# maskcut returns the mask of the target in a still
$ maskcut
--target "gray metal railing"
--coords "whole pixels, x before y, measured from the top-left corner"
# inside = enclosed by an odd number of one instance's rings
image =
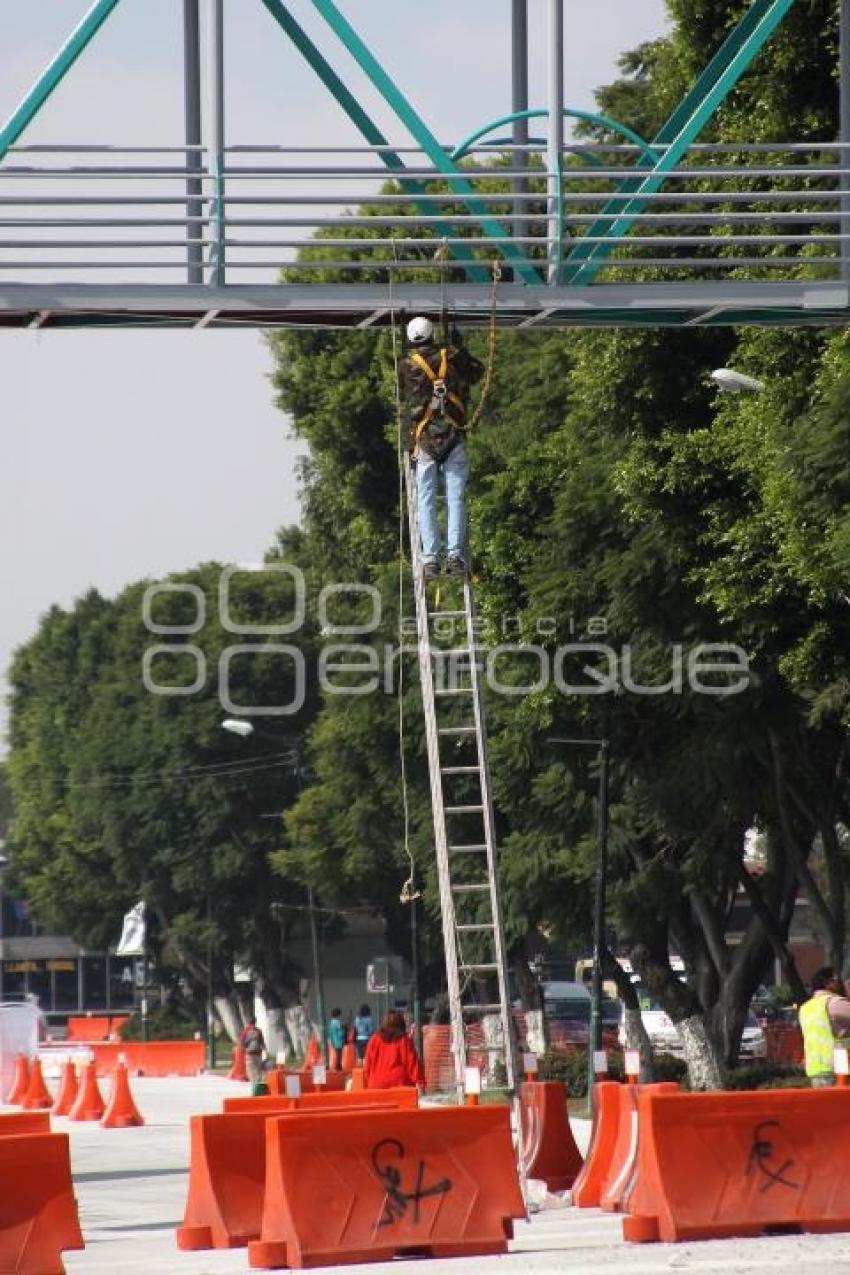
[[[517,281],[546,283],[553,228],[546,173],[536,145],[528,144],[529,166],[519,165],[515,148],[480,147],[461,172],[477,203],[471,210],[457,177],[436,174],[418,150],[408,147],[227,147],[222,174],[214,174],[204,148],[15,147],[0,168],[0,282],[44,282],[48,275],[78,281],[183,282],[193,267],[209,282],[272,281],[284,266],[302,283],[333,273],[363,281],[384,280],[389,269],[435,281],[445,272],[456,282],[464,276],[458,253],[484,260],[505,255]],[[747,270],[766,280],[793,277],[803,269],[816,278],[839,278],[850,251],[848,149],[837,143],[696,144],[656,191],[635,191],[651,170],[635,166],[642,152],[636,146],[583,144],[565,146],[560,227],[564,282],[591,256],[594,277],[601,281],[682,280]],[[396,176],[379,161],[383,151],[405,156],[411,167]],[[483,212],[505,232],[498,238],[482,222]],[[515,177],[528,178],[525,194],[514,189]],[[222,219],[216,202],[219,188],[226,192]],[[449,253],[444,265],[434,257],[442,245]]]

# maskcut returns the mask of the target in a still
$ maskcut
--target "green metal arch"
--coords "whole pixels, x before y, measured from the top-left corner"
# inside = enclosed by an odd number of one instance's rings
[[[563,113],[565,117],[574,118],[597,124],[619,134],[643,150],[643,158],[654,162],[655,152],[653,146],[628,126],[622,124],[603,114],[585,111],[575,108],[566,108]],[[471,148],[483,137],[494,130],[522,119],[548,118],[549,113],[548,108],[534,108],[505,115],[475,131],[460,143],[451,153],[451,159],[456,162],[466,156]]]

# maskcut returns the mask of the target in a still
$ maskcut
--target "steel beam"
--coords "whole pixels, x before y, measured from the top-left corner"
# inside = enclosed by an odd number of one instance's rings
[[[675,168],[691,144],[789,12],[795,0],[755,0],[755,4],[729,36],[712,62],[661,129],[653,142],[653,147],[663,144],[664,148],[645,177],[631,178],[620,191],[634,191],[634,197],[624,205],[618,201],[605,207],[603,214],[619,210],[621,215],[612,221],[606,218],[592,225],[587,233],[590,237],[606,234],[612,242],[585,247],[580,240],[573,249],[567,263],[564,277],[572,284],[589,284],[620,239],[626,235],[634,223],[634,218],[646,205],[646,196],[658,190],[670,170]]]
[[[487,206],[477,199],[471,184],[447,154],[436,138],[332,0],[312,0],[313,6],[331,28],[387,103],[431,161],[437,171],[449,178],[449,187],[454,197],[479,218],[482,228],[490,237],[499,242],[498,251],[508,262],[513,264],[518,275],[530,284],[540,284],[540,279],[536,270],[525,262],[522,253],[509,240],[505,227],[492,217]]]
[[[0,162],[2,160],[44,104],[120,2],[120,0],[96,0],[93,5],[40,76],[23,100],[0,130]]]
[[[184,123],[186,148],[186,167],[190,174],[186,181],[187,243],[187,280],[189,284],[203,283],[203,225],[200,219],[203,214],[203,174],[201,89],[199,0],[184,0],[183,9],[184,35]]]
[[[367,321],[376,328],[391,323],[385,283],[367,284],[176,285],[0,284],[0,327],[26,327],[36,319],[43,328],[91,326],[194,328],[205,319],[210,328],[324,327],[352,328]],[[537,326],[541,327],[606,326],[682,326],[697,317],[704,326],[751,324],[846,324],[850,318],[850,286],[836,281],[795,279],[779,282],[731,279],[726,281],[628,284],[599,284],[592,288],[557,287],[528,288],[521,284],[502,284],[497,301],[497,322],[504,327]],[[485,328],[490,320],[491,290],[487,285],[448,284],[446,303],[466,324]],[[439,310],[441,286],[414,282],[396,286],[396,305],[411,312]]]
[[[528,111],[529,107],[529,53],[527,0],[512,0],[512,112],[514,117],[512,128],[513,141],[517,149],[513,153],[513,165],[515,169],[527,169],[529,156],[526,148],[529,141]],[[521,220],[514,221],[514,235],[520,238],[528,236],[528,223],[524,218],[525,208],[522,197],[528,192],[528,183],[524,175],[513,179],[515,198],[514,215]]]
[[[224,283],[226,272],[225,247],[226,228],[225,121],[224,18],[224,0],[210,0],[209,49],[210,68],[209,83],[210,134],[210,162],[214,188],[212,222],[212,241],[210,267],[210,282],[220,286]]]
[[[560,283],[563,251],[563,201],[562,172],[564,137],[564,0],[549,0],[549,118],[547,157],[548,179],[548,263],[547,276],[550,286]]]
[[[292,17],[281,0],[262,0],[265,8],[282,29],[341,107],[369,145],[381,147],[378,157],[393,174],[399,174],[399,181],[408,192],[415,195],[426,193],[426,186],[412,178],[401,176],[407,171],[404,162],[390,146],[387,138],[361,106],[306,33]],[[468,278],[475,282],[482,283],[487,281],[488,273],[482,266],[476,265],[471,252],[456,247],[450,250],[455,258],[463,263]],[[450,222],[436,222],[435,229],[440,236],[451,239],[455,233],[455,227]],[[424,204],[418,205],[420,213],[430,216],[432,211]]]
[[[842,170],[841,185],[841,274],[844,281],[850,281],[850,0],[840,0],[839,20],[840,24],[839,55],[840,60],[839,75],[839,139],[843,147],[840,153],[840,162]]]

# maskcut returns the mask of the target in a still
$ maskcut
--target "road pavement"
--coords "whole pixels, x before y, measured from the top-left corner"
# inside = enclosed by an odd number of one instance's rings
[[[105,1130],[98,1125],[54,1119],[54,1129],[70,1131],[72,1163],[86,1250],[64,1255],[68,1275],[245,1275],[249,1271],[246,1250],[181,1253],[175,1245],[174,1230],[181,1222],[187,1189],[189,1150],[188,1115],[221,1109],[221,1097],[247,1091],[246,1087],[213,1075],[192,1079],[134,1079],[131,1087],[147,1123],[143,1129]],[[671,1245],[627,1245],[622,1241],[620,1218],[597,1211],[564,1207],[538,1212],[526,1223],[518,1223],[508,1256],[414,1261],[416,1275],[606,1275],[667,1275],[670,1271],[707,1275],[819,1275],[850,1271],[850,1235],[792,1235]],[[379,1275],[398,1275],[399,1262],[344,1268]],[[584,1145],[588,1136],[587,1121],[573,1121],[578,1143]]]

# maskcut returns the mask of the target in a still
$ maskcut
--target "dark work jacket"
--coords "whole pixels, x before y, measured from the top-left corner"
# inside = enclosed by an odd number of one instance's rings
[[[434,387],[429,377],[408,355],[398,362],[398,377],[404,412],[408,448],[412,452],[416,445],[417,428],[434,396]],[[462,435],[466,422],[466,413],[447,400],[445,416],[432,416],[418,440],[420,448],[438,461],[444,460]],[[466,410],[470,389],[483,375],[483,366],[463,345],[447,345],[448,363],[445,381],[447,390],[457,396]],[[416,348],[418,352],[437,374],[440,370],[442,347],[432,342]]]

